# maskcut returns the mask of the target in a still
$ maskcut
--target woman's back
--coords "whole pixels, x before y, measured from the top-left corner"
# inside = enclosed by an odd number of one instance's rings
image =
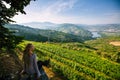
[[[33,53],[30,57],[30,64],[28,65],[24,64],[24,69],[27,74],[35,74],[37,70],[34,68],[38,67],[35,65],[36,61],[35,63],[36,59],[35,61],[36,55],[34,54]]]

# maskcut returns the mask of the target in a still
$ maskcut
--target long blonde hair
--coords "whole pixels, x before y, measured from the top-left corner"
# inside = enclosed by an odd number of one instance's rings
[[[25,65],[29,66],[30,64],[30,55],[31,51],[30,53],[31,47],[32,47],[34,46],[30,43],[28,44],[27,44],[23,52],[23,61]]]

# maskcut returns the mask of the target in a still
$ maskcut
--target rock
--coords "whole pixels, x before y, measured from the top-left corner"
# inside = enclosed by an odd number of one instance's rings
[[[0,80],[19,80],[15,78],[19,78],[18,77],[19,72],[22,70],[22,64],[18,57],[12,54],[8,54],[4,53],[5,54],[0,54]]]

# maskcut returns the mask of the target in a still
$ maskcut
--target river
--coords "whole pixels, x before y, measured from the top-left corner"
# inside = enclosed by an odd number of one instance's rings
[[[100,33],[99,35],[98,32],[92,32],[93,36],[92,37],[94,38],[101,37]]]

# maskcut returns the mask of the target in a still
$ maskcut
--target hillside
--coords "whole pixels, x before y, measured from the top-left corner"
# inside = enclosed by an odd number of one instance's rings
[[[112,59],[112,60],[107,57],[107,53],[109,55],[108,51],[103,57],[103,55],[98,53],[99,49],[98,49],[94,47],[90,47],[89,45],[81,43],[43,43],[26,41],[22,43],[17,47],[22,50],[27,43],[33,43],[33,46],[34,44],[36,48],[35,52],[37,55],[39,60],[43,60],[50,59],[50,63],[52,70],[53,71],[67,78],[67,80],[119,80],[120,78],[120,66],[119,62],[116,62],[116,61]],[[118,50],[115,48],[113,48],[117,50],[116,52],[118,52]],[[97,44],[96,46],[98,46]],[[102,50],[101,51],[102,53]],[[104,51],[103,52],[104,54]]]
[[[109,43],[114,42],[120,41],[120,38],[118,37],[111,37],[107,38],[99,38],[95,40],[86,41],[85,43],[72,42],[70,43],[53,43],[41,42],[29,41],[25,41],[25,40],[18,45],[17,46],[15,50],[16,54],[19,55],[20,60],[22,55],[21,52],[22,51],[23,51],[26,45],[26,44],[31,43],[35,46],[35,51],[34,51],[37,55],[37,59],[42,61],[50,59],[50,63],[49,67],[43,67],[45,71],[50,79],[51,80],[119,80],[120,78],[120,46],[116,46],[112,44]],[[5,78],[11,77],[11,75],[14,79],[16,77],[18,79],[16,71],[17,73],[20,69],[21,71],[21,64],[20,64],[14,59],[19,59],[16,57],[16,58],[12,55],[10,54],[6,54],[2,53],[4,54],[0,54],[0,60],[1,66],[0,64],[1,69],[0,74],[6,75],[5,76]],[[9,63],[9,67],[8,65]]]
[[[105,38],[99,38],[95,40],[86,41],[85,44],[90,46],[91,47],[92,47],[97,50],[97,54],[101,56],[102,57],[104,57],[112,61],[114,61],[120,63],[120,48],[118,47],[120,47],[118,43],[119,43],[120,39],[120,37],[107,37]],[[117,43],[117,44],[114,43],[118,42]]]
[[[23,66],[22,63],[19,58],[12,53],[12,54],[4,52],[0,52],[0,80],[19,80],[19,79],[18,75],[19,77],[18,73],[22,70]]]
[[[78,36],[73,34],[61,32],[61,31],[50,30],[46,30],[34,28],[29,28],[31,27],[21,25],[13,24],[7,24],[9,25],[4,25],[11,30],[16,32],[15,35],[24,36],[26,40],[42,41],[46,41],[59,42],[82,42],[86,40],[92,39],[92,36],[87,35],[90,37],[82,36]],[[87,33],[85,31],[82,32]]]
[[[79,36],[87,39],[91,39],[92,34],[90,33],[92,32],[90,32],[86,29],[83,28],[84,25],[71,24],[69,23],[57,24],[49,22],[32,22],[28,23],[23,23],[23,25],[26,25],[34,28],[45,29],[53,30],[60,31],[62,32],[71,34]]]

